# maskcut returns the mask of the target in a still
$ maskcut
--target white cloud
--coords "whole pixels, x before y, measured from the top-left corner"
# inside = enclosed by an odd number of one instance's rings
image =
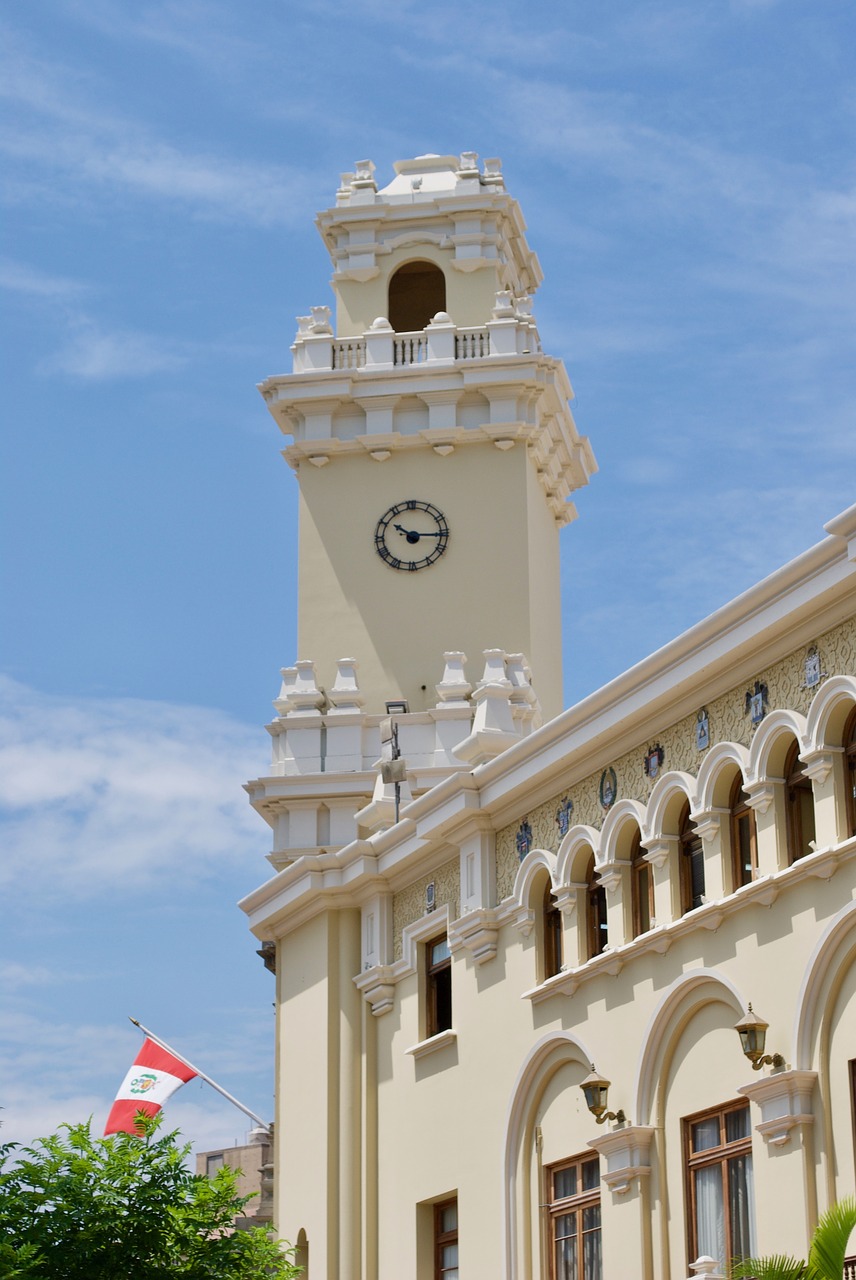
[[[59,372],[84,381],[102,381],[118,378],[134,378],[177,369],[185,365],[189,358],[187,346],[147,334],[124,330],[104,331],[91,318],[79,315],[71,321],[72,335],[57,352],[41,361],[38,367],[40,373]]]
[[[13,292],[33,297],[52,301],[65,299],[83,292],[86,287],[82,282],[65,277],[51,275],[38,269],[10,259],[0,259],[0,288]]]
[[[0,132],[0,153],[5,154],[11,174],[13,198],[24,199],[37,193],[45,200],[51,188],[45,179],[60,173],[65,189],[60,198],[67,199],[67,184],[76,182],[80,189],[145,197],[170,204],[183,204],[198,216],[263,225],[288,224],[302,214],[311,185],[304,171],[268,161],[255,162],[179,148],[103,101],[91,105],[77,78],[60,66],[33,57],[17,46],[8,50],[0,79],[0,91],[19,116]],[[97,87],[87,86],[89,97],[97,95]]]
[[[121,887],[127,891],[151,885],[167,869],[172,882],[181,883],[213,873],[222,863],[256,865],[267,844],[263,825],[250,808],[240,784],[266,767],[257,733],[214,710],[140,701],[47,697],[0,676],[0,810],[4,847],[0,878],[22,897],[33,894],[64,895],[85,899]]]

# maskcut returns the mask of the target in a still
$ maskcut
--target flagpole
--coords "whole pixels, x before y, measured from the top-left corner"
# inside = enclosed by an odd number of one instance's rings
[[[211,1078],[191,1063],[180,1053],[144,1026],[136,1019],[129,1015],[129,1020],[136,1026],[149,1038],[175,1057],[185,1063],[199,1078],[207,1083],[225,1098],[270,1133],[270,1125],[255,1113],[245,1106]]]

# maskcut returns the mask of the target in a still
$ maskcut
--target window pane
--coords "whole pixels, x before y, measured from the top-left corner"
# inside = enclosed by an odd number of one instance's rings
[[[642,861],[636,869],[637,905],[637,926],[640,934],[649,931],[651,927],[650,912],[650,867]]]
[[[577,1194],[577,1171],[575,1166],[556,1171],[554,1175],[554,1187],[553,1198],[557,1200]]]
[[[728,1186],[731,1233],[730,1252],[733,1257],[740,1258],[755,1255],[754,1225],[754,1194],[752,1170],[752,1156],[748,1155],[735,1157],[728,1161]]]
[[[583,1232],[599,1230],[601,1225],[601,1211],[599,1205],[594,1205],[583,1209],[582,1214],[582,1224]]]
[[[577,1217],[576,1213],[560,1215],[555,1221],[555,1234],[557,1240],[575,1238],[577,1231]]]
[[[696,1231],[698,1256],[707,1255],[716,1259],[721,1266],[725,1265],[726,1257],[722,1176],[722,1165],[718,1163],[710,1167],[697,1170],[694,1175],[696,1206]]]
[[[577,1246],[575,1238],[557,1241],[555,1254],[556,1264],[556,1280],[578,1280],[577,1255]]]
[[[720,1131],[719,1116],[714,1116],[693,1124],[691,1132],[692,1152],[697,1153],[720,1145]]]
[[[726,1142],[732,1142],[750,1136],[750,1126],[749,1107],[727,1112],[725,1116],[725,1124]]]
[[[451,1244],[443,1246],[441,1250],[441,1264],[444,1271],[451,1267],[457,1267],[458,1263],[458,1244],[456,1242]]]
[[[583,1280],[602,1280],[602,1259],[600,1221],[600,1211],[597,1209],[584,1211],[583,1260]],[[596,1229],[585,1231],[585,1217],[586,1213],[597,1213]]]
[[[445,1234],[457,1228],[457,1205],[453,1204],[443,1209],[440,1214],[440,1233]]]
[[[584,1162],[582,1166],[582,1186],[583,1190],[590,1190],[599,1186],[600,1182],[600,1167],[599,1160],[595,1159]]]
[[[739,884],[748,884],[752,878],[752,821],[750,813],[742,813],[736,820],[736,835],[738,850],[738,872]]]
[[[448,938],[444,938],[430,945],[430,955],[431,964],[434,965],[450,958],[450,952]]]

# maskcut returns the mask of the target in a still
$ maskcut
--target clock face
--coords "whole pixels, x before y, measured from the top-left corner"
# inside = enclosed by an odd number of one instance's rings
[[[409,499],[390,507],[378,521],[375,532],[375,548],[383,560],[395,570],[414,571],[430,566],[444,553],[448,545],[449,529],[443,514],[436,506],[424,501]]]

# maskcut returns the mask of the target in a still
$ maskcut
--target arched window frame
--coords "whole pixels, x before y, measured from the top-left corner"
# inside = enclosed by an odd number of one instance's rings
[[[758,853],[757,830],[755,812],[749,803],[749,798],[744,788],[744,777],[737,772],[731,789],[729,803],[733,888],[737,889],[757,878],[758,872]]]
[[[630,858],[632,920],[633,937],[636,938],[649,931],[655,925],[655,906],[653,868],[641,843],[641,832],[637,832],[631,845]]]
[[[594,856],[593,854],[588,865],[586,897],[586,941],[587,959],[592,959],[603,953],[608,944],[606,890],[600,881]]]
[[[683,808],[679,824],[679,867],[681,910],[684,915],[702,905],[704,900],[705,886],[704,852],[702,839],[690,818],[690,807],[688,801]]]
[[[561,971],[563,964],[563,928],[562,915],[553,894],[553,886],[548,878],[545,885],[542,902],[542,956],[544,980],[554,977]]]
[[[792,864],[814,851],[811,845],[816,835],[813,786],[799,755],[799,743],[794,741],[785,760],[784,768],[788,862]]]
[[[847,819],[847,830],[850,837],[856,836],[856,706],[854,706],[845,724],[843,735],[844,761],[845,803]]]

